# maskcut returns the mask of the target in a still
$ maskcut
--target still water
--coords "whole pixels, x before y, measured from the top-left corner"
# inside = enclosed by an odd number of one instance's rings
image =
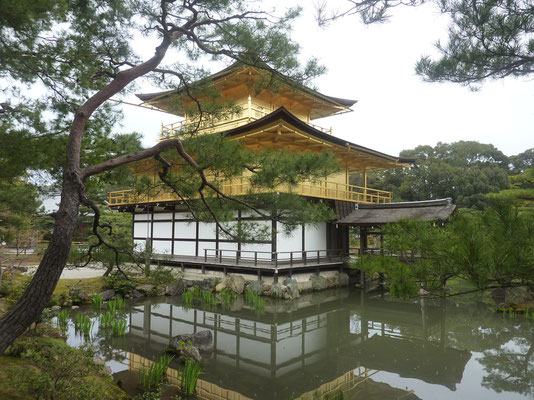
[[[398,302],[379,295],[369,296],[358,290],[347,288],[304,295],[293,301],[268,301],[262,311],[254,310],[239,297],[229,309],[197,306],[183,307],[180,298],[162,297],[129,303],[125,315],[129,326],[124,337],[111,337],[107,331],[99,328],[95,311],[85,310],[96,320],[91,339],[98,352],[111,368],[116,381],[121,381],[125,388],[134,386],[140,365],[162,353],[173,336],[207,330],[212,332],[214,340],[213,351],[203,354],[201,381],[199,387],[202,399],[320,399],[341,389],[349,399],[534,399],[534,319],[504,317],[489,310],[488,305],[476,300]],[[84,340],[76,335],[71,323],[68,343],[76,347]],[[181,364],[175,360],[169,373],[175,376]]]

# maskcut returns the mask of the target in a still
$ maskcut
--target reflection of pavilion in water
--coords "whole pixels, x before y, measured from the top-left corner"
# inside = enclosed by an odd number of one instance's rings
[[[345,385],[344,390],[354,389],[363,390],[365,385],[383,385],[378,398],[399,398],[410,393],[371,381],[367,378],[377,370],[385,371],[454,389],[461,380],[465,366],[471,353],[446,347],[445,339],[444,310],[424,305],[386,302],[380,299],[367,299],[353,292],[339,291],[316,303],[311,303],[318,296],[304,295],[293,304],[274,302],[260,316],[254,311],[245,307],[235,312],[227,311],[223,314],[198,308],[184,309],[180,306],[165,303],[140,305],[132,308],[130,316],[131,325],[125,350],[143,357],[152,358],[167,346],[170,338],[178,334],[191,333],[207,329],[213,332],[214,348],[203,363],[203,380],[213,385],[226,388],[252,398],[285,399],[313,393],[320,388],[322,393],[330,392],[348,379],[353,385]]]

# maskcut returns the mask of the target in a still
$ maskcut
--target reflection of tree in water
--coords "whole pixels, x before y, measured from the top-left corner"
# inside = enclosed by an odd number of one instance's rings
[[[534,350],[534,343],[531,336],[530,340],[524,337],[514,339],[514,340],[496,349],[485,351],[483,356],[479,361],[483,366],[488,375],[483,378],[483,386],[499,392],[505,391],[510,392],[515,392],[530,396],[534,395],[534,390],[533,386],[534,378],[534,362],[533,358]]]
[[[512,319],[491,311],[486,303],[475,301],[457,303],[453,301],[448,301],[445,308],[439,307],[439,302],[429,302],[430,307],[425,310],[426,316],[434,322],[441,319],[439,329],[433,329],[427,337],[428,341],[448,347],[482,353],[478,361],[487,373],[482,382],[483,386],[498,392],[514,392],[528,396],[534,396],[534,320],[524,320],[522,316]],[[415,327],[399,327],[403,335],[414,334]],[[444,333],[444,342],[441,341],[440,333]]]

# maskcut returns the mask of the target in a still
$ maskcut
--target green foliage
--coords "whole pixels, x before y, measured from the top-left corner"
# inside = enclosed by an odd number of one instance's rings
[[[126,297],[126,295],[131,293],[137,285],[137,283],[131,280],[126,279],[124,276],[118,273],[113,273],[108,276],[104,276],[103,278],[106,284],[106,288],[113,289],[116,293],[122,297]]]
[[[444,198],[451,197],[454,203],[461,207],[477,208],[482,209],[487,203],[486,194],[502,190],[508,187],[508,169],[509,159],[500,151],[492,145],[468,141],[461,141],[453,143],[438,143],[435,147],[427,146],[419,146],[415,149],[401,151],[401,157],[413,157],[418,159],[412,168],[387,171],[374,176],[369,176],[369,185],[385,190],[392,191],[396,200],[411,201]]]
[[[101,315],[99,319],[100,325],[100,327],[105,328],[111,328],[115,317],[115,315],[109,311],[104,314]]]
[[[69,313],[65,310],[63,310],[59,312],[57,316],[57,324],[59,328],[63,331],[66,331],[68,326],[69,319]]]
[[[367,272],[384,274],[388,285],[393,294],[400,297],[409,297],[417,293],[419,288],[442,295],[446,282],[452,278],[459,278],[467,281],[480,290],[493,287],[530,286],[534,285],[534,213],[521,211],[509,203],[500,201],[492,201],[490,207],[482,212],[475,211],[460,213],[445,227],[418,221],[405,221],[386,227],[384,247],[392,256],[361,257],[356,266]]]
[[[534,42],[531,36],[533,31],[532,24],[532,4],[527,1],[493,1],[473,2],[468,0],[438,1],[437,3],[442,12],[450,14],[452,16],[448,40],[445,46],[438,42],[437,47],[442,56],[435,61],[428,57],[424,57],[417,63],[416,71],[427,80],[436,82],[447,81],[459,83],[467,85],[483,81],[487,78],[497,79],[509,76],[524,76],[532,73],[534,62],[531,57]]]
[[[90,336],[91,331],[94,325],[94,321],[89,317],[86,315],[81,313],[77,313],[74,317],[74,321],[75,329],[77,332],[81,332],[84,336],[89,338]]]
[[[3,371],[6,375],[7,381],[0,379],[0,384],[9,388],[8,393],[20,396],[15,398],[62,399],[78,399],[83,400],[100,399],[107,400],[128,398],[113,382],[101,372],[101,367],[94,364],[93,360],[94,352],[89,348],[76,349],[68,346],[64,341],[42,337],[26,337],[18,340],[18,353],[15,360],[6,365],[2,359]],[[0,392],[5,393],[4,387]]]
[[[152,363],[148,369],[143,366],[142,365],[138,375],[138,384],[146,391],[153,391],[158,389],[163,381],[166,379],[167,370],[169,365],[173,358],[173,356],[165,353],[157,357],[155,361]]]
[[[237,294],[233,291],[230,289],[226,288],[220,292],[221,303],[224,308],[229,308],[233,301],[237,298]]]
[[[102,295],[100,294],[94,294],[91,299],[92,299],[92,301],[93,307],[99,310],[102,308]]]
[[[184,306],[189,307],[193,305],[194,297],[193,292],[189,291],[185,291],[187,292],[182,293],[182,299]]]
[[[188,359],[185,363],[184,369],[181,375],[180,385],[180,389],[183,394],[188,396],[194,394],[196,389],[198,378],[201,372],[200,364],[192,360]]]
[[[112,321],[112,334],[116,336],[121,336],[125,335],[126,332],[128,327],[127,322],[126,320],[122,319],[116,319]]]
[[[245,293],[245,302],[251,306],[257,311],[263,311],[265,306],[265,300],[259,295],[257,293],[253,291],[247,290]]]

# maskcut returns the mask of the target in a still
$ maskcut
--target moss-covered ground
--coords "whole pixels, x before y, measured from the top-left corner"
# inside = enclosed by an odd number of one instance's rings
[[[28,332],[17,340],[0,359],[0,399],[27,399],[86,400],[129,399],[130,397],[113,383],[112,378],[104,372],[102,366],[94,362],[92,351],[88,349],[75,349],[68,346],[59,332],[45,325]]]

